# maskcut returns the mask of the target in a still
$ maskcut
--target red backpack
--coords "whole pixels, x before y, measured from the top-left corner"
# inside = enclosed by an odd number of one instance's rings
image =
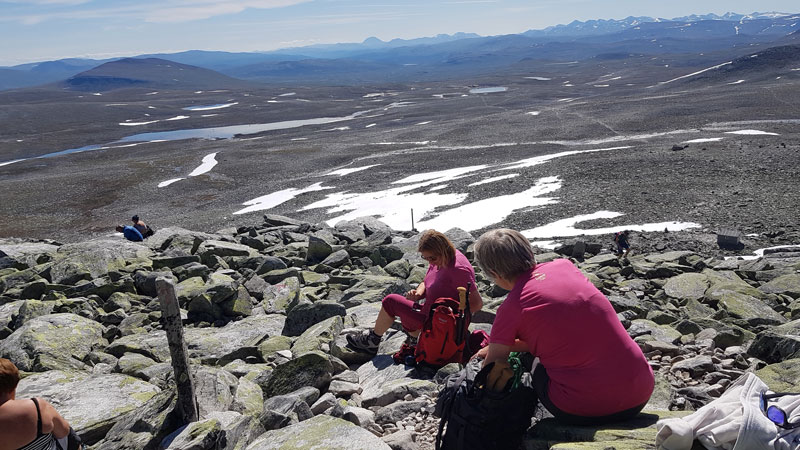
[[[469,313],[464,314],[463,310],[459,312],[459,302],[450,298],[439,298],[434,301],[420,334],[414,355],[417,363],[423,362],[436,366],[442,366],[452,362],[461,362],[465,344],[468,338]],[[459,323],[463,327],[459,335]]]

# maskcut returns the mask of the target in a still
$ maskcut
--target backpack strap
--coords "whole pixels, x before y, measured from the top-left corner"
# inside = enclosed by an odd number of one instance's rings
[[[445,425],[448,421],[457,393],[467,376],[466,366],[461,372],[455,383],[451,386],[455,392],[447,399],[443,409],[435,441],[435,450],[440,450],[443,437],[443,432]]]

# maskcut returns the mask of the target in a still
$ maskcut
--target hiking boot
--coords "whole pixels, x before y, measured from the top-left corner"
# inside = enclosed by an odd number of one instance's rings
[[[379,345],[382,337],[375,334],[373,330],[367,330],[362,333],[357,335],[347,335],[346,338],[349,347],[355,350],[371,354],[377,354]]]

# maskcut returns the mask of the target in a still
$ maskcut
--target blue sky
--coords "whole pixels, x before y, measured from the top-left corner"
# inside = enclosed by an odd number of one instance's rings
[[[774,11],[795,13],[800,11],[797,1],[742,1],[634,0],[612,1],[556,0],[269,0],[0,0],[0,65],[7,66],[27,62],[73,57],[102,58],[195,49],[234,51],[259,51],[320,43],[359,42],[372,35],[382,39],[422,37],[462,31],[488,35],[516,33],[577,20],[623,18],[631,15],[669,18],[693,14],[736,12],[743,13]]]

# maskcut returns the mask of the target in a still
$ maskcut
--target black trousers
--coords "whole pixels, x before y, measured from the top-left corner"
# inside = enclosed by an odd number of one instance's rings
[[[549,398],[548,391],[550,380],[545,368],[537,360],[533,364],[533,386],[540,401],[545,408],[560,422],[568,425],[585,426],[594,426],[624,421],[632,418],[639,414],[646,404],[646,402],[635,407],[604,416],[593,416],[589,417],[576,415],[565,412],[556,407]]]

